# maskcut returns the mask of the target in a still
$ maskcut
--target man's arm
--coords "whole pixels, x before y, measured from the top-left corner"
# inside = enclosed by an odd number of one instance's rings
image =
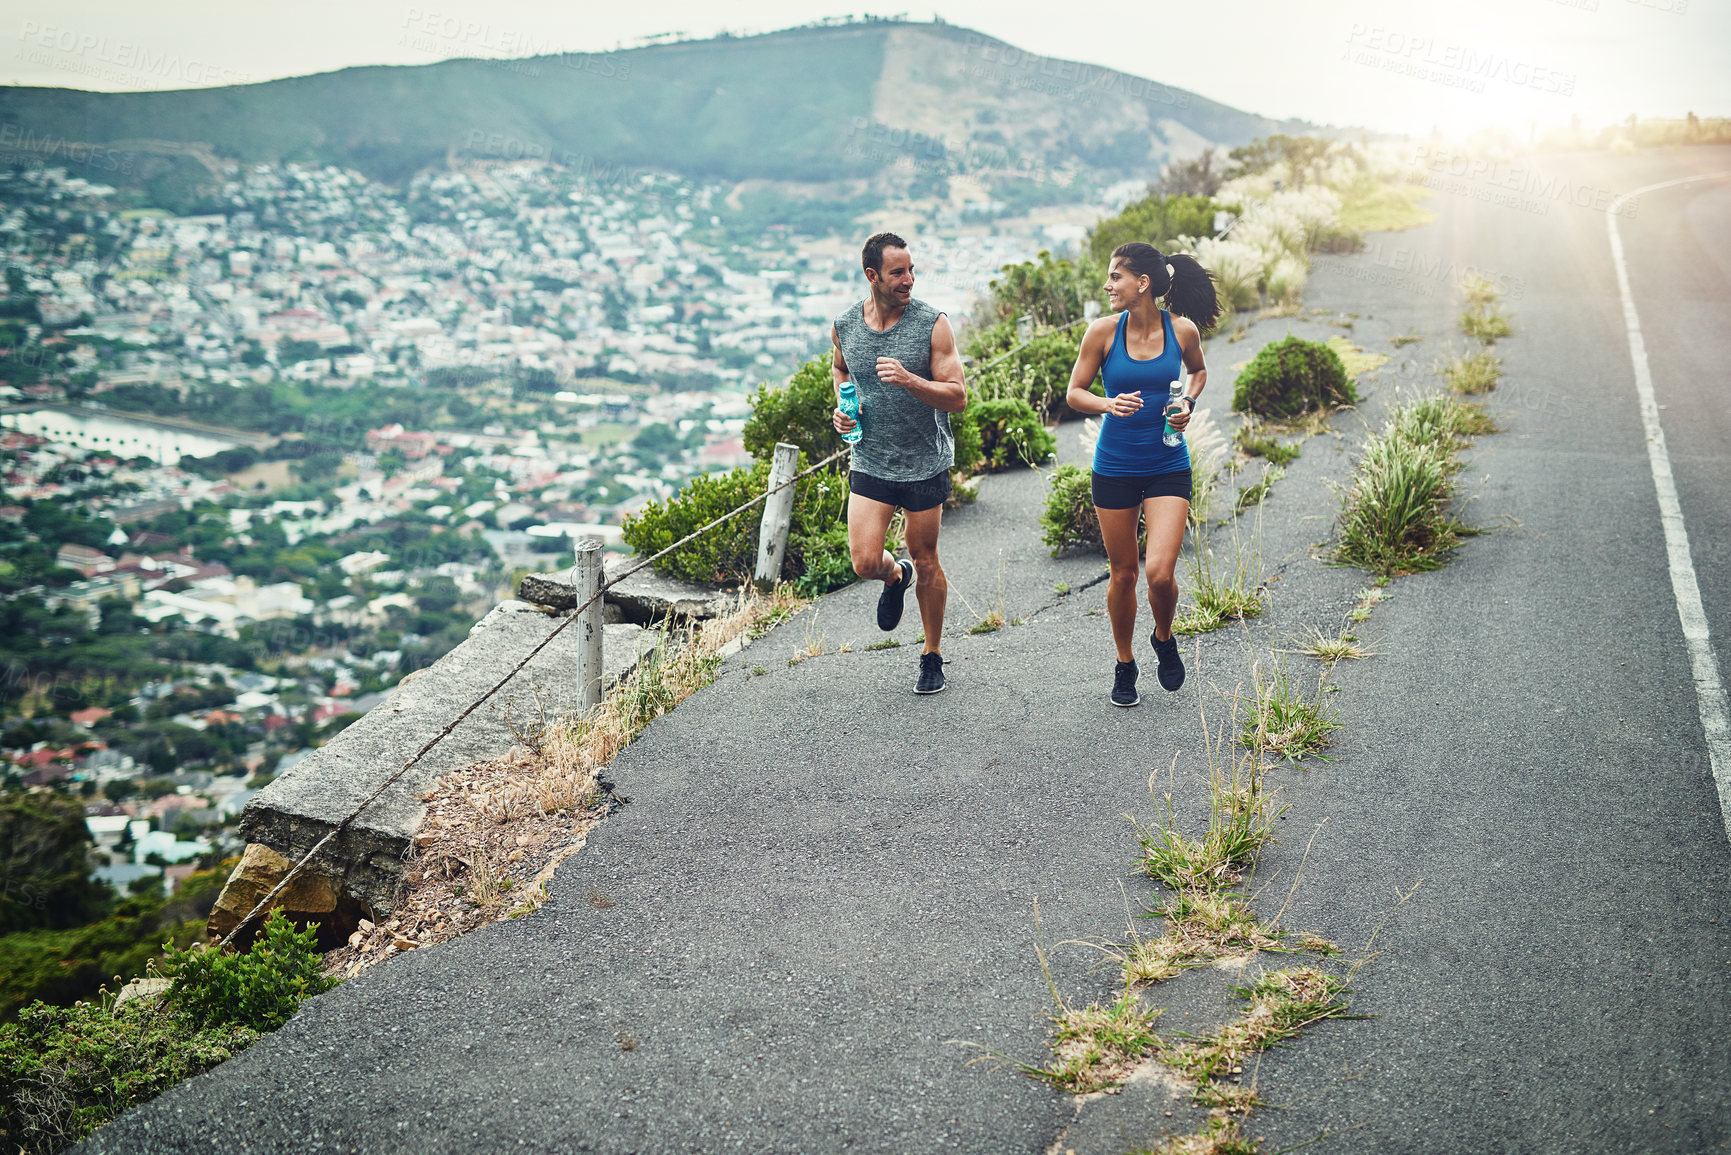
[[[854,428],[857,423],[840,410],[840,384],[851,380],[851,375],[843,355],[839,342],[839,337],[832,323],[831,337],[833,349],[832,372],[836,393],[836,407],[832,415],[832,425],[838,433],[846,434]]]
[[[967,394],[960,355],[947,317],[940,314],[932,330],[930,363],[933,380],[927,380],[912,374],[897,359],[880,357],[876,363],[879,381],[907,389],[922,401],[936,409],[952,413],[961,412],[966,406]]]

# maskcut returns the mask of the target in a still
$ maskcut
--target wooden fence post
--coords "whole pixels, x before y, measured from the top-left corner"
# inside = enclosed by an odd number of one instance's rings
[[[760,527],[760,537],[754,580],[760,590],[771,590],[780,577],[789,536],[795,488],[790,485],[776,493],[776,488],[791,480],[797,472],[799,450],[797,446],[784,442],[776,444],[768,481],[769,495],[765,501]]]
[[[604,599],[597,597],[593,604],[582,610],[578,621],[577,706],[580,713],[600,705],[602,695]],[[583,536],[575,542],[575,567],[574,592],[580,606],[594,596],[601,588],[604,578],[603,568],[602,539],[595,536]]]

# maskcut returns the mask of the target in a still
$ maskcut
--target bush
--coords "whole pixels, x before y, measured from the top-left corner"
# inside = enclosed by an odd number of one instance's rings
[[[87,926],[66,930],[39,930],[0,937],[0,1019],[10,1019],[21,1007],[38,1000],[62,1005],[94,996],[102,985],[117,975],[127,979],[144,974],[149,960],[160,952],[165,939],[186,945],[202,935],[210,904],[201,911],[180,901],[180,894],[168,903],[162,898],[159,879],[149,878],[147,892],[121,902],[109,916]]]
[[[70,1007],[52,1007],[39,1002],[24,1010],[17,1022],[0,1027],[0,1134],[8,1149],[49,1155],[78,1140],[127,1109],[151,1099],[182,1080],[207,1071],[240,1052],[257,1039],[258,1031],[237,1025],[199,1029],[185,1015],[152,1000],[132,1000],[111,1014],[101,1003],[82,1002]]]
[[[970,397],[988,400],[1015,398],[1027,402],[1043,422],[1055,415],[1061,420],[1076,416],[1063,401],[1079,349],[1081,326],[1037,335],[1026,346],[991,367],[973,370],[968,379]],[[967,354],[982,366],[1016,347],[1016,335],[1013,320],[972,332],[967,339]],[[1103,387],[1096,381],[1095,392],[1103,394]]]
[[[336,981],[322,974],[323,958],[316,945],[317,927],[313,924],[298,932],[279,909],[271,911],[258,938],[247,952],[229,952],[210,945],[195,944],[189,949],[168,948],[165,967],[174,978],[164,1000],[186,1013],[196,1027],[235,1025],[258,1031],[274,1030],[293,1016],[302,1000],[336,986]]]
[[[778,442],[794,443],[811,462],[823,460],[844,447],[840,435],[835,432],[832,421],[836,400],[833,372],[833,352],[826,352],[801,366],[785,385],[777,387],[764,382],[750,394],[753,413],[744,426],[743,445],[759,463],[769,461]],[[830,467],[839,471],[846,468],[846,458]]]
[[[1425,396],[1398,408],[1383,431],[1369,439],[1359,460],[1339,518],[1334,559],[1387,577],[1439,568],[1468,527],[1450,515],[1447,508],[1456,491],[1455,475],[1461,467],[1455,454],[1469,436],[1496,430],[1481,407],[1446,394]]]
[[[1264,346],[1237,376],[1232,406],[1233,410],[1279,420],[1293,419],[1313,410],[1327,410],[1357,402],[1358,395],[1339,355],[1325,344],[1291,336]]]
[[[1013,397],[982,401],[972,398],[957,425],[966,424],[977,433],[979,463],[987,473],[1040,464],[1049,459],[1056,450],[1056,439],[1041,423],[1033,408],[1025,401]],[[959,436],[957,468],[962,469]]]
[[[1042,538],[1055,557],[1073,548],[1084,548],[1104,552],[1103,540],[1092,500],[1090,473],[1077,466],[1066,464],[1058,467],[1048,478],[1048,494],[1041,518]]]
[[[800,581],[810,571],[834,582],[818,590],[819,576],[805,582],[802,589],[820,593],[854,580],[845,541],[846,480],[830,473],[817,473],[796,484],[789,545],[781,576],[784,581]],[[624,522],[623,538],[641,557],[653,554],[727,512],[762,494],[767,487],[769,466],[763,461],[751,467],[697,477],[666,502],[651,502]],[[756,565],[761,505],[714,529],[654,565],[657,572],[685,581],[735,583],[751,580]],[[843,528],[837,561],[835,527]]]

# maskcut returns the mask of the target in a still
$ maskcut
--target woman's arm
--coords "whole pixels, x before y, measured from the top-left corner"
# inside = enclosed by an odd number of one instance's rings
[[[1181,432],[1187,427],[1200,396],[1206,385],[1207,373],[1199,331],[1193,322],[1183,317],[1173,316],[1173,328],[1180,345],[1184,366],[1190,374],[1190,382],[1186,392],[1186,399],[1189,403],[1181,413],[1173,413],[1167,420],[1174,430]]]
[[[1141,408],[1143,403],[1140,392],[1127,392],[1111,398],[1100,397],[1091,392],[1092,383],[1099,373],[1117,325],[1117,316],[1101,317],[1089,325],[1081,343],[1066,395],[1066,403],[1077,413],[1129,416]]]

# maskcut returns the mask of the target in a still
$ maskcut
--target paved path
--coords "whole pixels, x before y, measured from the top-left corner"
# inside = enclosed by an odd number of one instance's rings
[[[1049,559],[1033,524],[1042,482],[1030,472],[989,479],[978,504],[948,519],[944,543],[958,632],[1002,600],[1021,626],[946,639],[951,691],[914,698],[915,647],[870,652],[873,589],[842,590],[733,658],[720,678],[620,755],[612,775],[630,800],[558,874],[544,910],[379,968],[310,1003],[282,1032],[100,1132],[88,1151],[609,1151],[1125,1152],[1196,1125],[1196,1114],[1155,1083],[1081,1105],[1015,1073],[969,1064],[964,1041],[1039,1063],[1049,998],[1033,947],[1047,943],[1061,995],[1084,1003],[1113,989],[1096,953],[1064,941],[1115,936],[1152,888],[1134,873],[1130,812],[1151,816],[1147,777],[1173,764],[1179,809],[1201,818],[1201,713],[1216,725],[1251,663],[1307,625],[1338,625],[1363,576],[1313,561],[1358,437],[1404,385],[1430,387],[1453,330],[1452,276],[1394,271],[1396,249],[1503,272],[1524,282],[1496,408],[1507,426],[1473,452],[1471,518],[1506,529],[1468,542],[1450,569],[1398,581],[1365,630],[1382,656],[1340,669],[1338,760],[1273,775],[1292,807],[1261,874],[1271,906],[1282,900],[1319,825],[1287,922],[1360,947],[1403,890],[1419,887],[1383,928],[1353,999],[1367,1020],[1329,1024],[1259,1066],[1265,1097],[1288,1108],[1257,1118],[1271,1151],[1329,1133],[1314,1151],[1707,1151],[1731,1139],[1731,1076],[1723,1047],[1731,998],[1731,855],[1707,769],[1638,420],[1601,215],[1562,206],[1541,217],[1452,195],[1436,198],[1439,220],[1352,257],[1319,259],[1307,304],[1357,314],[1353,339],[1385,352],[1389,335],[1418,332],[1334,436],[1313,438],[1265,508],[1259,546],[1274,583],[1266,621],[1202,639],[1184,692],[1165,696],[1148,674],[1141,708],[1113,709],[1100,558]],[[1646,315],[1687,316],[1674,297],[1688,272],[1709,317],[1725,315],[1724,201],[1703,192],[1640,207],[1630,262]],[[1678,445],[1687,516],[1709,524],[1724,511],[1724,391],[1678,380],[1697,341],[1725,341],[1723,328],[1669,331],[1654,364],[1660,395],[1696,407]],[[1151,994],[1179,1029],[1219,1019],[1231,974],[1191,972]],[[1575,163],[1617,192],[1730,156],[1700,151]],[[1341,331],[1310,317],[1261,322],[1248,342],[1213,342],[1213,407],[1223,408],[1231,364],[1288,330],[1318,337]],[[1727,557],[1707,550],[1703,578],[1717,629],[1727,611]],[[816,640],[825,655],[788,664]]]

